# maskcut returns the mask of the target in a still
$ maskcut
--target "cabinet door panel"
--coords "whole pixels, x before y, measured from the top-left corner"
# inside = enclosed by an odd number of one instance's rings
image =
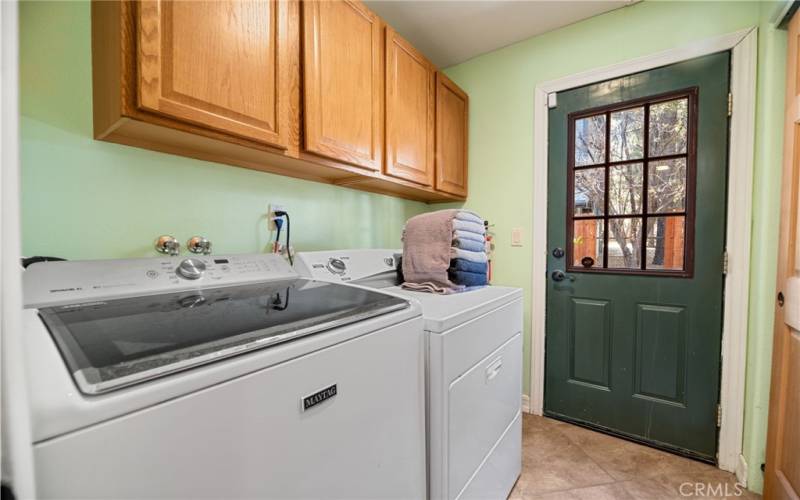
[[[287,4],[282,0],[253,0],[242,2],[232,0],[196,1],[143,0],[138,5],[138,106],[143,109],[282,148],[288,147],[289,79],[288,71]]]
[[[374,170],[381,169],[383,141],[383,56],[380,19],[358,2],[336,0],[332,1],[308,1],[303,3],[304,15],[304,84],[305,149],[312,153]]]
[[[392,29],[386,28],[386,146],[387,156],[385,166],[385,174],[419,183],[426,186],[432,186],[434,181],[435,70],[430,62]]]
[[[436,189],[455,195],[467,197],[468,163],[467,149],[468,143],[468,96],[454,83],[441,73],[437,73],[436,78],[437,91],[436,114]]]

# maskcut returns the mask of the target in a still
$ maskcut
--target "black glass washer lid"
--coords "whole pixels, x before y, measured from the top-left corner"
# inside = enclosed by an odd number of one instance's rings
[[[50,331],[79,389],[86,394],[100,394],[247,352],[321,332],[408,307],[406,300],[379,292],[340,284],[295,279],[290,281],[268,282],[60,306],[40,309],[40,315]]]

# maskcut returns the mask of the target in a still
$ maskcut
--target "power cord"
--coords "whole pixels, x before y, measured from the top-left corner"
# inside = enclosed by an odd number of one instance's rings
[[[286,224],[287,228],[286,233],[286,246],[289,262],[293,267],[293,260],[290,243],[290,219],[289,214],[285,211],[275,211],[274,213],[276,217],[286,217]],[[276,225],[278,228],[278,238],[279,236],[280,226],[277,225],[277,219],[276,221]]]
[[[275,241],[272,249],[273,253],[278,253],[281,230],[284,222],[282,218],[275,218],[273,221],[275,225],[276,229],[276,236]]]

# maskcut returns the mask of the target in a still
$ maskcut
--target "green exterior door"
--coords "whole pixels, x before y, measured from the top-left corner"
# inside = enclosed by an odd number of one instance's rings
[[[549,110],[548,247],[545,414],[587,425],[709,461],[716,461],[722,318],[728,127],[729,53],[721,53],[557,94],[557,105]]]

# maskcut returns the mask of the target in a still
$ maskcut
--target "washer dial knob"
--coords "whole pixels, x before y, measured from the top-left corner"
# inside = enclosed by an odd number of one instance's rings
[[[341,275],[345,273],[346,269],[346,264],[341,259],[335,258],[329,258],[327,265],[327,269],[331,272],[335,274]]]
[[[206,265],[201,259],[189,258],[182,261],[177,268],[176,273],[183,278],[191,280],[199,279],[203,274],[206,269]]]

